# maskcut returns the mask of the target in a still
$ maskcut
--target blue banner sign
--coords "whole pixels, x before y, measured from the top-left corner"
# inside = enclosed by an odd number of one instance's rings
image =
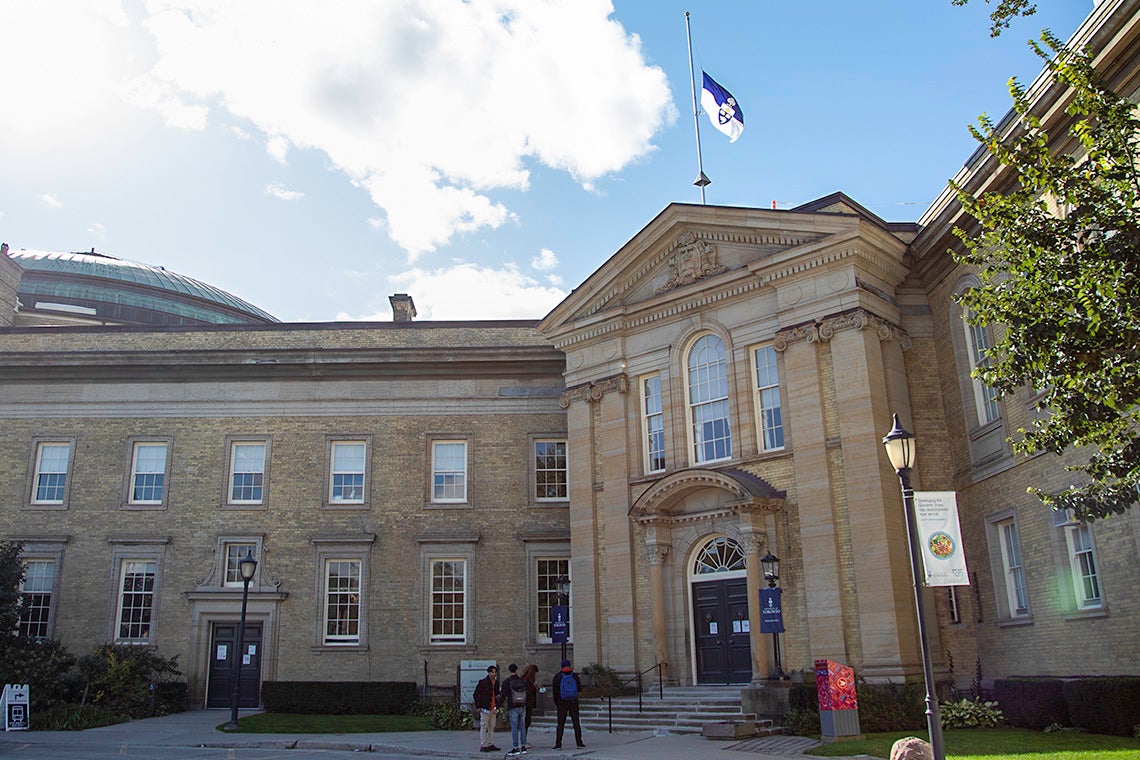
[[[761,610],[761,633],[780,633],[785,631],[782,618],[782,604],[781,599],[782,589],[778,588],[763,588],[759,589]]]
[[[553,643],[563,643],[569,641],[569,630],[568,609],[568,605],[553,605],[551,608],[551,638]]]

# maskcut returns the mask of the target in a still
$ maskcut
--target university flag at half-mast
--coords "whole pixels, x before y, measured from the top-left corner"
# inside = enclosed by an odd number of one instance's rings
[[[701,107],[705,111],[714,127],[729,137],[731,142],[735,142],[743,132],[744,126],[744,116],[742,110],[733,96],[702,70],[703,80],[703,86],[701,96]]]
[[[955,492],[948,491],[915,492],[913,496],[916,521],[927,586],[970,585],[963,551]]]

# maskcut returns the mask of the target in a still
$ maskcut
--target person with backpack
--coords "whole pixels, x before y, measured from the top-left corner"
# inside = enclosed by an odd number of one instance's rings
[[[555,749],[560,749],[567,715],[571,716],[577,747],[584,747],[579,712],[579,696],[581,689],[581,683],[577,673],[572,671],[571,661],[567,659],[561,662],[561,671],[555,674],[552,683],[552,694],[557,710],[557,727]]]
[[[508,666],[509,676],[502,684],[501,693],[501,703],[508,707],[508,714],[512,737],[512,749],[507,752],[507,756],[517,756],[526,753],[527,727],[525,721],[528,698],[528,690],[526,681],[518,674],[518,667],[514,662]]]

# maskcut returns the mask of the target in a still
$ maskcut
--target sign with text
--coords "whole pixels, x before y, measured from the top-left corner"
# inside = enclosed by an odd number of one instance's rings
[[[567,605],[552,605],[551,610],[551,638],[553,643],[564,643],[569,641],[569,609]]]
[[[5,684],[0,699],[3,711],[5,724],[4,731],[28,730],[30,726],[29,699],[30,684]]]
[[[782,589],[778,588],[763,588],[759,589],[761,620],[761,633],[780,633],[785,631],[782,619]]]
[[[493,660],[461,660],[458,672],[458,685],[461,705],[465,705],[469,708],[473,705],[474,691],[477,684],[481,679],[487,676],[487,668],[493,665],[497,666],[497,662]]]
[[[925,573],[926,586],[970,585],[962,545],[960,525],[955,491],[919,492],[915,491],[913,495],[918,537]]]

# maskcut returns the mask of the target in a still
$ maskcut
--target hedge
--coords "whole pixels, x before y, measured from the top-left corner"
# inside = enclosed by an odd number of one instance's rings
[[[1012,726],[1040,731],[1051,725],[1070,726],[1069,707],[1063,691],[1063,679],[1041,677],[1037,678],[1020,678],[998,679],[994,682],[993,692],[1007,723]]]
[[[357,682],[327,681],[268,681],[262,683],[261,696],[263,707],[269,712],[300,714],[374,714],[405,715],[416,702],[416,684],[412,682],[379,682],[375,681]]]

